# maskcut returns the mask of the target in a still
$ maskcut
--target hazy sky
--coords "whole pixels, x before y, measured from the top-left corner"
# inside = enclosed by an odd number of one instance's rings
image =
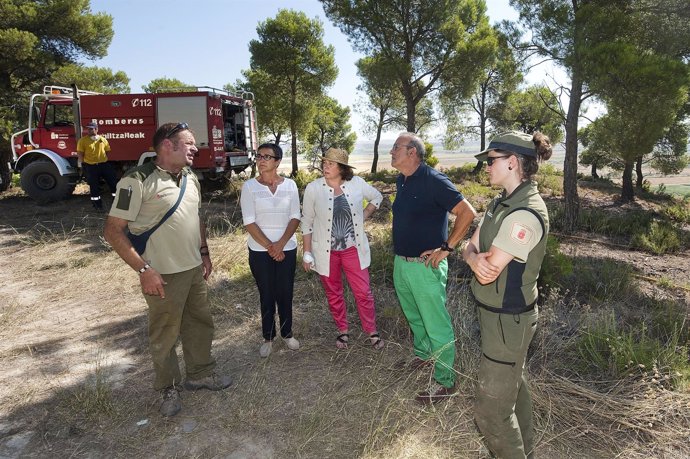
[[[309,18],[318,17],[324,25],[325,32],[324,41],[334,46],[339,75],[329,94],[342,104],[353,108],[358,96],[356,87],[359,83],[354,62],[362,56],[353,52],[345,36],[329,22],[318,0],[198,0],[194,2],[175,0],[91,0],[92,12],[105,12],[113,16],[115,34],[106,58],[86,64],[125,71],[129,78],[132,92],[141,92],[141,87],[153,79],[163,77],[176,78],[188,84],[219,88],[241,77],[241,70],[249,68],[249,41],[256,38],[256,28],[259,22],[276,15],[279,9],[291,9],[305,12]],[[487,0],[488,15],[492,23],[505,19],[517,20],[517,13],[509,5],[508,0]],[[357,115],[353,112],[352,123],[360,138],[362,137]]]

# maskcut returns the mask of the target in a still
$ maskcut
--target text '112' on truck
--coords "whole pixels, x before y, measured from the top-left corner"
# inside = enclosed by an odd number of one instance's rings
[[[257,143],[256,111],[251,93],[235,94],[222,90],[206,87],[171,89],[154,93],[132,94],[102,94],[65,87],[45,86],[43,93],[31,95],[27,128],[14,134],[11,139],[13,156],[12,167],[20,176],[21,187],[30,197],[42,203],[63,199],[72,193],[80,178],[77,162],[77,141],[83,134],[82,127],[95,122],[99,127],[99,134],[106,138],[110,145],[109,160],[120,177],[128,169],[155,157],[152,144],[153,135],[158,127],[166,123],[186,122],[194,133],[198,148],[193,167],[203,184],[221,181],[254,165]]]

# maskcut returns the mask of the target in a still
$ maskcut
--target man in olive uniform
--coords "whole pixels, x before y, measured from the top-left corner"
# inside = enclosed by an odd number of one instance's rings
[[[214,374],[215,362],[210,353],[214,327],[208,304],[206,280],[213,270],[204,225],[199,218],[200,186],[195,174],[190,168],[197,149],[193,134],[185,123],[169,123],[161,126],[154,135],[153,141],[157,156],[155,160],[131,170],[118,182],[117,195],[105,225],[105,238],[122,259],[138,274],[143,293],[148,304],[148,324],[149,346],[155,370],[154,388],[162,394],[161,415],[172,416],[181,410],[180,390],[182,379],[175,347],[179,337],[182,344],[186,370],[185,390],[205,389],[220,390],[232,384],[229,377]],[[135,234],[140,234],[158,224],[165,213],[174,206],[181,194],[182,198],[173,214],[152,233],[141,256],[133,247],[127,235],[128,230]]]

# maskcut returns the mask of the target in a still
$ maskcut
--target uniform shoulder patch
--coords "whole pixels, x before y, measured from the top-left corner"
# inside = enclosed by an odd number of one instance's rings
[[[529,227],[523,224],[516,222],[514,222],[511,229],[510,236],[511,240],[523,245],[528,245],[534,236],[533,230]]]

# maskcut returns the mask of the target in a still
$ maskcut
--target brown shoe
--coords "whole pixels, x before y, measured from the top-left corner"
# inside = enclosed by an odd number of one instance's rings
[[[425,405],[437,403],[448,399],[454,395],[457,390],[455,386],[447,388],[435,382],[433,382],[429,388],[425,391],[418,393],[415,399],[417,402]]]
[[[181,409],[182,407],[181,399],[178,388],[174,386],[169,386],[161,391],[162,402],[159,408],[159,411],[162,416],[167,417],[175,416]]]
[[[196,380],[186,380],[184,384],[184,389],[193,391],[203,389],[207,389],[213,391],[217,391],[222,390],[228,387],[232,384],[232,380],[230,376],[224,375],[218,375],[214,373],[206,377]]]
[[[415,357],[412,361],[408,362],[404,360],[396,363],[395,368],[399,370],[414,372],[418,370],[433,366],[434,363],[432,359],[424,360],[419,357]]]

